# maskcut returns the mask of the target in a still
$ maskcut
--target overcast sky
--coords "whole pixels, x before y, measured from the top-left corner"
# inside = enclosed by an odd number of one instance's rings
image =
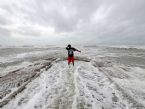
[[[113,44],[111,45],[118,44],[145,44],[145,0],[0,0],[0,45],[35,45],[40,44],[38,45],[45,44],[49,45],[56,44],[69,44],[67,43],[76,44]]]

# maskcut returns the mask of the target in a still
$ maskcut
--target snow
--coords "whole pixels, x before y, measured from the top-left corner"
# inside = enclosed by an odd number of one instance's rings
[[[17,60],[17,58],[27,58],[31,59],[32,56],[37,57],[37,60],[31,62],[29,61],[24,61],[21,63],[5,67],[7,68],[2,67],[4,76],[0,78],[0,94],[3,94],[0,99],[1,109],[145,109],[145,72],[145,65],[138,62],[132,63],[128,60],[124,60],[124,56],[127,57],[132,57],[132,54],[136,59],[136,49],[123,49],[124,53],[123,54],[122,49],[102,47],[95,46],[93,47],[77,47],[83,52],[80,54],[78,53],[74,54],[78,57],[75,62],[75,66],[68,66],[66,60],[65,50],[62,48],[56,48],[46,51],[36,51],[29,53],[16,54],[14,58]],[[4,105],[1,104],[5,99],[12,95],[13,95],[8,102]],[[12,90],[5,95],[4,96],[4,91]],[[145,52],[141,50],[137,50],[139,54]],[[21,88],[25,88],[22,91],[17,91]],[[144,58],[140,56],[143,62]],[[12,73],[13,70],[17,70],[16,71]],[[19,86],[16,85],[20,82]],[[14,94],[15,91],[18,94]],[[118,61],[120,59],[123,61]]]

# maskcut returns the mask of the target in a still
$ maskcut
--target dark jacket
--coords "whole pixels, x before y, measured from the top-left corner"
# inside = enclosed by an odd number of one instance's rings
[[[68,52],[68,57],[73,57],[74,55],[74,51],[76,51],[78,50],[72,47],[66,47],[66,49]]]

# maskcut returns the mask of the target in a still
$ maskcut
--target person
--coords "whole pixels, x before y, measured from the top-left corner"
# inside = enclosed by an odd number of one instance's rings
[[[66,48],[66,49],[68,52],[68,64],[69,66],[72,61],[74,67],[74,51],[82,52],[80,51],[75,48],[71,47],[71,45],[69,43],[67,47]]]

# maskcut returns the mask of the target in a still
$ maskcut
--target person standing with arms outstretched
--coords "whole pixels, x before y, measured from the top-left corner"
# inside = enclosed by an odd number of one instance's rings
[[[74,67],[74,51],[82,52],[80,51],[75,48],[71,47],[70,43],[66,48],[66,49],[68,52],[68,64],[69,66],[72,61]]]

